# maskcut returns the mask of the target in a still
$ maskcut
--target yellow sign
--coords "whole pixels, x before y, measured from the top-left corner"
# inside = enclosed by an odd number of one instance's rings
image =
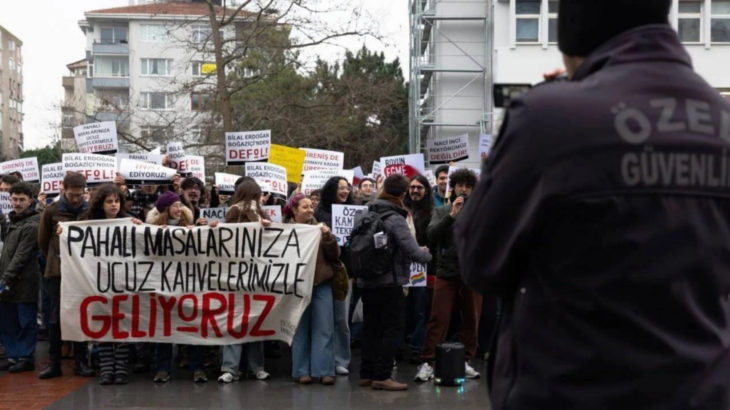
[[[201,66],[201,73],[203,74],[207,74],[214,73],[216,70],[216,64],[214,63],[203,63]]]
[[[287,172],[287,182],[299,183],[300,181],[306,153],[304,150],[276,144],[271,144],[270,152],[268,162],[284,167]]]

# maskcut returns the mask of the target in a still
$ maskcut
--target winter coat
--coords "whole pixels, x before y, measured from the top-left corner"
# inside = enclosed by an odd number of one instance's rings
[[[149,224],[155,224],[160,215],[160,213],[156,207],[153,207],[147,214],[145,222]],[[186,206],[182,206],[183,213],[185,213],[188,218],[194,223],[196,221],[192,218],[194,217],[192,210]]]
[[[457,222],[456,237],[464,280],[480,290],[496,290],[504,300],[491,389],[493,409],[730,409],[730,187],[726,152],[730,147],[730,103],[693,71],[690,58],[670,25],[642,26],[618,35],[588,56],[569,81],[544,84],[511,102],[500,135],[484,167],[481,178]]]
[[[314,282],[314,287],[332,278],[334,274],[333,264],[339,262],[340,252],[340,248],[334,235],[330,231],[326,234],[323,234],[321,239],[316,262]],[[309,223],[313,225],[317,223],[313,218]],[[293,219],[284,222],[295,223]]]
[[[432,217],[427,229],[428,242],[434,244],[434,252],[438,255],[437,259],[435,272],[437,277],[441,279],[461,279],[457,247],[453,238],[453,232],[455,219],[450,215],[452,208],[451,203],[444,206],[433,209]]]
[[[39,281],[40,277],[38,269],[38,230],[40,219],[39,211],[31,210],[17,218],[14,211],[9,214],[10,220],[8,224],[3,217],[2,236],[4,244],[0,258],[0,278],[10,289],[0,295],[0,301],[14,303],[36,303],[38,298]]]
[[[59,243],[59,237],[56,230],[57,224],[60,222],[76,221],[87,207],[87,203],[84,200],[79,208],[70,208],[61,194],[61,199],[47,206],[42,214],[38,231],[38,245],[46,260],[45,278],[57,278],[61,277],[61,273]]]
[[[410,274],[410,266],[413,261],[425,264],[431,261],[431,254],[419,246],[414,236],[411,232],[406,222],[407,211],[391,202],[379,198],[369,205],[369,210],[376,212],[382,216],[388,212],[395,213],[383,219],[385,230],[388,235],[388,246],[393,249],[394,275],[386,274],[375,278],[367,279],[357,278],[358,287],[370,288],[402,286],[409,282]]]

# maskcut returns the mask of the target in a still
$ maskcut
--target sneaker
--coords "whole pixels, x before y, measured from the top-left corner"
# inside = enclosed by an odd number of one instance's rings
[[[119,385],[125,385],[129,383],[129,380],[128,375],[123,374],[119,374],[114,377],[114,384]]]
[[[310,376],[306,375],[307,376],[301,376],[297,381],[298,383],[303,385],[307,385],[312,383],[312,379]]]
[[[349,375],[349,371],[346,367],[342,366],[336,366],[336,374],[339,375]]]
[[[17,373],[29,371],[33,371],[35,370],[35,366],[33,362],[28,360],[19,360],[17,363],[9,367],[8,371],[11,373]]]
[[[334,385],[335,381],[335,380],[333,377],[329,376],[325,376],[321,378],[321,384],[324,385]]]
[[[196,383],[204,383],[208,381],[207,376],[204,370],[196,370],[193,375],[193,381]]]
[[[158,383],[165,383],[170,381],[170,376],[168,372],[163,370],[161,370],[156,373],[153,379],[153,382]]]
[[[377,390],[398,391],[407,390],[408,388],[407,384],[398,382],[392,379],[387,379],[383,381],[379,381],[375,380],[371,382],[371,388]]]
[[[6,359],[2,359],[4,360],[0,360],[0,371],[6,371],[16,364],[16,362],[12,360]]]
[[[476,379],[480,377],[480,373],[475,370],[469,363],[469,361],[465,362],[465,377],[468,379]]]
[[[418,371],[414,379],[415,381],[420,382],[425,382],[430,380],[433,376],[434,371],[432,367],[426,362],[424,362],[418,367]]]
[[[258,370],[255,374],[256,379],[259,380],[267,380],[271,377],[269,373],[262,369],[260,370]]]
[[[38,378],[41,379],[47,379],[54,378],[62,376],[62,372],[60,364],[55,365],[50,363],[45,369],[40,372]]]
[[[99,384],[102,385],[110,385],[114,384],[114,378],[113,374],[107,374],[105,373],[100,376]]]
[[[234,374],[230,372],[224,372],[224,373],[220,375],[217,379],[219,383],[230,383],[234,381],[238,381],[239,380],[239,376]]]

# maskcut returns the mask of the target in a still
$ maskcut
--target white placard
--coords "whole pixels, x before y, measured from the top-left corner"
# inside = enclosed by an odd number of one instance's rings
[[[29,157],[27,158],[23,158],[7,161],[0,163],[0,175],[6,175],[12,172],[20,172],[25,182],[36,182],[40,181],[40,174],[37,157]]]
[[[336,237],[338,245],[342,246],[346,243],[353,228],[355,220],[355,217],[367,209],[367,206],[332,204],[332,219],[331,224],[332,228],[332,232]]]
[[[183,144],[180,142],[170,142],[167,146],[167,154],[169,162],[169,167],[177,170],[181,167],[181,163],[185,158],[185,154]]]
[[[61,187],[65,174],[63,168],[63,163],[57,163],[47,164],[42,166],[42,179],[40,191],[46,194],[47,197],[53,197],[60,194]]]
[[[162,165],[163,161],[163,155],[159,154],[147,153],[116,153],[115,156],[117,160],[117,166],[119,167],[122,159],[129,159],[158,165]]]
[[[187,155],[181,163],[181,167],[179,171],[182,173],[199,179],[205,183],[205,160],[203,156],[197,156]]]
[[[130,186],[149,185],[157,185],[170,182],[172,178],[177,173],[174,169],[158,165],[145,162],[128,159],[122,159],[119,168],[121,176],[125,179],[125,183]]]
[[[493,141],[492,135],[488,134],[480,134],[479,141],[479,154],[481,159],[486,158],[489,154],[491,150]]]
[[[283,218],[282,217],[282,207],[279,205],[267,205],[262,207],[264,212],[272,222],[276,222],[281,223]]]
[[[84,153],[112,154],[118,152],[118,145],[116,125],[114,121],[90,123],[74,127],[73,130],[78,152]]]
[[[413,262],[410,267],[410,273],[409,282],[406,287],[427,287],[427,265]]]
[[[270,163],[255,163],[246,163],[245,168],[246,176],[253,178],[260,184],[266,184],[270,189],[265,191],[280,195],[286,198],[288,194],[287,172],[284,167]]]
[[[437,182],[433,170],[428,169],[423,173],[424,177],[428,180],[430,186],[433,187],[437,184]]]
[[[13,210],[11,205],[10,196],[9,192],[0,192],[0,211],[1,211],[3,215],[9,215],[9,213]]]
[[[469,134],[461,134],[463,135],[444,137],[439,137],[429,138],[427,142],[429,157],[429,162],[432,164],[442,164],[463,160],[469,157]]]
[[[371,175],[373,178],[377,178],[380,175],[382,175],[382,170],[381,165],[379,161],[373,161]]]
[[[259,131],[236,132],[225,132],[226,144],[226,165],[241,165],[250,162],[262,161],[269,158],[271,146],[271,130],[257,130]]]
[[[330,169],[341,170],[344,166],[344,153],[336,151],[324,150],[308,148],[300,148],[306,151],[306,154],[303,168],[303,172],[307,171],[325,169]]]
[[[410,178],[419,173],[425,172],[425,163],[423,154],[419,153],[415,154],[411,154],[383,157],[379,160],[382,168],[382,175],[387,178],[390,175],[398,173],[403,174]]]
[[[301,192],[305,195],[310,195],[312,191],[320,189],[324,186],[328,179],[335,176],[339,176],[347,179],[348,183],[352,184],[354,177],[353,170],[344,170],[324,169],[322,170],[305,171],[301,186]]]
[[[208,224],[216,220],[222,223],[225,222],[225,215],[228,209],[227,207],[217,207],[215,208],[201,208],[200,213],[200,218],[204,218],[208,220]]]
[[[233,195],[235,192],[235,182],[242,176],[236,175],[216,172],[214,175],[216,185],[220,194],[227,195]]]
[[[76,172],[80,173],[86,177],[87,186],[92,186],[113,181],[116,175],[117,166],[115,157],[97,154],[70,153],[62,155],[64,174],[71,172]]]

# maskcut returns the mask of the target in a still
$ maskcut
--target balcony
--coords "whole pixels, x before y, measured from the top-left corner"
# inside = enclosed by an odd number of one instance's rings
[[[129,77],[96,77],[91,79],[91,86],[95,89],[120,89],[129,88],[130,84]]]
[[[92,46],[92,55],[129,55],[129,45],[126,43],[94,43]]]
[[[65,88],[73,88],[74,86],[74,81],[75,77],[71,76],[65,76],[63,77],[62,78],[62,86]]]

